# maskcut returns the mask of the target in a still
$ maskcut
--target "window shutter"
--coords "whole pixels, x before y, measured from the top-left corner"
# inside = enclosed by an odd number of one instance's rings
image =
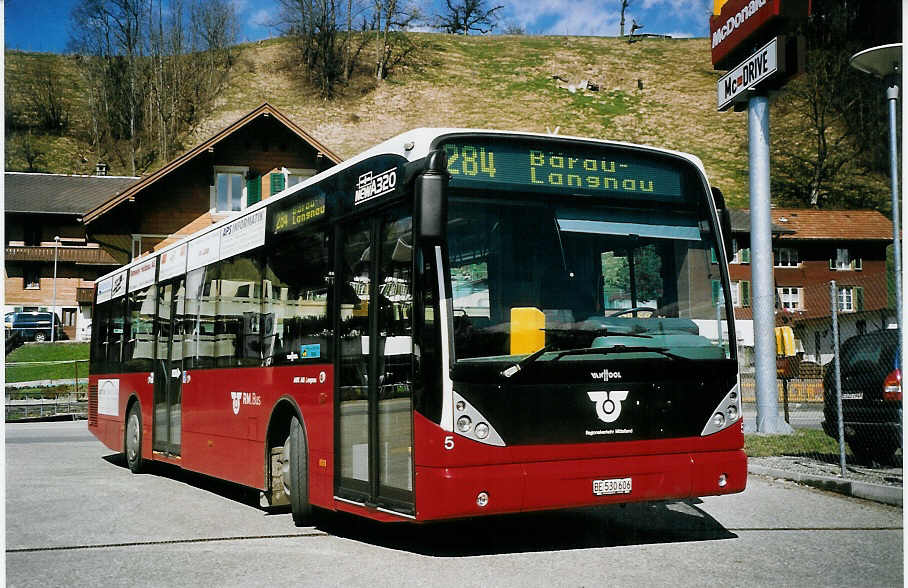
[[[742,263],[748,264],[751,262],[750,249],[751,248],[744,248],[746,249],[741,249],[741,259]]]
[[[710,253],[710,261],[713,265],[718,263],[717,257],[716,250],[715,248],[711,248]]]
[[[717,280],[711,280],[712,292],[712,301],[714,306],[718,306],[720,300],[721,288],[721,282]]]
[[[247,180],[246,184],[247,188],[247,207],[261,200],[261,177],[257,177],[252,179]]]
[[[741,281],[741,307],[750,307],[750,281]]]
[[[854,295],[855,299],[854,303],[856,311],[864,311],[864,289],[861,287],[855,287],[854,290]]]
[[[281,191],[285,188],[285,178],[283,174],[279,173],[272,173],[270,177],[270,187],[272,195],[277,193]]]
[[[853,266],[855,270],[860,271],[862,270],[862,258],[858,257],[853,260]]]

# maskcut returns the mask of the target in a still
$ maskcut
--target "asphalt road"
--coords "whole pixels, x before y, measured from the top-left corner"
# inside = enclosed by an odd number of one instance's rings
[[[165,467],[153,468],[154,474],[131,475],[122,457],[111,453],[88,433],[84,422],[6,425],[6,579],[9,586],[115,585],[180,586],[458,586],[582,586],[607,585],[688,586],[717,585],[790,585],[899,586],[903,584],[903,534],[901,509],[752,476],[743,494],[685,502],[576,510],[425,525],[384,526],[324,512],[315,527],[294,528],[289,513],[267,514],[256,506],[256,495],[241,488]]]

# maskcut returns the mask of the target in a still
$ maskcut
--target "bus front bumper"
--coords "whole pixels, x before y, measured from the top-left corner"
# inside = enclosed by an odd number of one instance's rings
[[[416,520],[429,520],[590,506],[629,502],[667,500],[736,493],[745,490],[747,474],[746,456],[743,450],[723,451],[516,463],[486,466],[442,467],[416,466]]]

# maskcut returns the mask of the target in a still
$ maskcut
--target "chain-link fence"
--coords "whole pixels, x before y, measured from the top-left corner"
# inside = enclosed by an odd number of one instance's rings
[[[899,334],[896,324],[894,288],[883,272],[860,271],[867,268],[849,268],[835,273],[836,280],[807,287],[777,287],[777,326],[790,328],[789,333],[794,335],[793,348],[777,357],[777,393],[779,414],[794,430],[792,434],[780,436],[776,440],[748,438],[749,455],[772,455],[794,461],[810,462],[822,472],[853,478],[863,478],[869,469],[887,473],[900,484],[902,460],[902,396],[899,366]],[[742,383],[746,429],[755,430],[757,408],[752,349],[743,348],[741,353]],[[783,349],[784,330],[777,329],[777,340]]]
[[[65,361],[15,362],[5,363],[7,379],[5,390],[5,418],[7,422],[23,420],[57,418],[85,418],[87,411],[87,376],[88,360],[67,360]]]

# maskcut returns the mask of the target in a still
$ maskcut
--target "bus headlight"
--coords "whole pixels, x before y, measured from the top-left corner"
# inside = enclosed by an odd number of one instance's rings
[[[485,445],[504,447],[505,443],[490,420],[485,416],[455,390],[453,394],[453,407],[456,411],[456,419],[452,424],[453,431],[467,438]]]
[[[711,416],[706,421],[700,436],[711,435],[740,422],[742,419],[740,384],[736,383],[728,392],[725,396],[715,407]]]

